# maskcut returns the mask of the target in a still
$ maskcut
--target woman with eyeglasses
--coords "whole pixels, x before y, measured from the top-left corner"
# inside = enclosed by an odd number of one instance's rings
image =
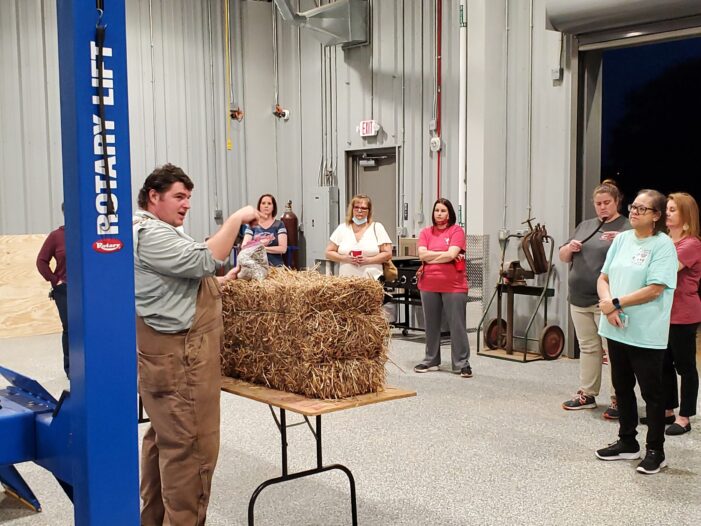
[[[631,228],[627,218],[619,213],[621,194],[614,181],[607,179],[594,189],[592,198],[597,217],[581,222],[576,228],[572,236],[559,250],[559,257],[562,262],[570,263],[568,277],[570,312],[580,350],[580,384],[576,395],[562,404],[563,409],[572,411],[597,408],[596,397],[599,393],[602,379],[602,365],[606,343],[598,333],[598,324],[601,312],[598,305],[597,280],[609,249],[615,237],[620,232]],[[607,419],[618,419],[618,410],[615,395],[612,388],[610,406],[604,411],[603,417]]]
[[[392,241],[381,223],[372,220],[372,203],[369,196],[361,194],[354,196],[348,206],[345,222],[339,225],[332,234],[325,251],[326,259],[340,263],[339,276],[367,277],[378,280],[383,274],[383,264],[392,258]]]
[[[663,361],[667,344],[672,303],[677,281],[677,256],[673,241],[665,234],[666,197],[657,191],[648,189],[640,191],[629,208],[629,220],[633,229],[617,235],[610,248],[597,283],[601,315],[599,334],[607,339],[611,373],[619,410],[619,440],[595,452],[600,460],[633,460],[641,457],[640,447],[636,438],[638,419],[636,396],[634,390],[637,381],[646,406],[648,425],[645,457],[637,466],[637,471],[646,474],[658,473],[666,464],[664,449],[664,394],[662,382]]]
[[[425,321],[426,339],[425,356],[422,362],[414,367],[414,372],[421,373],[438,370],[441,362],[441,329],[443,318],[447,321],[450,330],[452,370],[467,379],[474,375],[469,362],[470,352],[466,327],[466,308],[468,296],[468,288],[464,256],[466,248],[465,232],[461,226],[456,224],[456,216],[453,206],[449,200],[440,197],[434,204],[432,215],[432,225],[423,229],[420,233],[417,244],[419,257],[422,262],[422,269],[418,282]]]
[[[701,276],[701,246],[698,205],[692,196],[686,193],[671,193],[667,201],[666,226],[676,249],[678,260],[677,287],[674,294],[668,345],[665,354],[663,377],[665,393],[665,423],[672,423],[664,433],[669,436],[681,435],[691,430],[690,417],[696,414],[697,399],[699,386],[699,376],[696,364],[696,334],[701,318],[701,298],[698,293]],[[677,384],[677,373],[681,381],[681,389],[679,394]],[[679,415],[675,418],[673,410],[679,406]]]

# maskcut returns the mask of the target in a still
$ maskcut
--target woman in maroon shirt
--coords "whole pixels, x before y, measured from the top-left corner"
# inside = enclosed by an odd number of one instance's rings
[[[67,318],[67,293],[65,247],[65,227],[61,226],[50,233],[41,248],[36,261],[36,267],[45,280],[50,282],[52,287],[49,297],[55,301],[62,326],[63,365],[66,376],[69,376],[69,358]],[[52,258],[56,261],[55,269],[51,271],[50,262]]]
[[[691,430],[689,418],[696,414],[697,398],[699,386],[699,377],[696,365],[696,334],[701,318],[701,298],[699,294],[699,283],[701,276],[701,246],[698,205],[692,196],[686,193],[673,193],[668,196],[666,225],[676,248],[679,262],[678,276],[672,309],[668,348],[666,349],[663,376],[667,412],[665,417],[673,422],[664,433],[670,436],[683,434]],[[681,378],[681,397],[677,394],[677,373]],[[680,407],[678,417],[674,418],[674,408]]]
[[[452,365],[454,371],[467,378],[472,376],[472,371],[469,361],[469,347],[466,328],[466,309],[468,288],[465,267],[465,232],[456,222],[456,215],[452,204],[447,199],[441,198],[434,203],[432,217],[433,226],[425,228],[421,231],[418,242],[418,253],[422,263],[422,270],[418,282],[424,315],[426,335],[426,350],[424,360],[414,368],[415,372],[422,373],[438,370],[441,360],[440,352],[441,328],[444,315],[450,329]]]

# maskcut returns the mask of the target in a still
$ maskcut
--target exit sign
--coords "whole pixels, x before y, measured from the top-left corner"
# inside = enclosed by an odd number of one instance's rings
[[[362,137],[376,136],[380,129],[380,125],[376,121],[372,120],[362,120],[357,128],[358,134]]]

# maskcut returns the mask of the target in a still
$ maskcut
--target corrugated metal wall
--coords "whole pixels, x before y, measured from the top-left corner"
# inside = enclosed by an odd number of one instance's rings
[[[372,44],[344,50],[338,46],[325,52],[311,35],[277,19],[278,67],[274,76],[273,35],[273,3],[263,1],[231,0],[231,34],[232,90],[228,95],[225,86],[224,4],[222,0],[127,0],[127,33],[133,192],[154,165],[169,161],[183,166],[196,183],[191,216],[185,228],[198,239],[215,229],[214,214],[220,208],[225,215],[264,192],[276,194],[280,208],[290,198],[302,222],[311,188],[318,186],[324,151],[327,165],[335,167],[342,202],[346,201],[346,151],[380,147],[399,147],[403,163],[399,201],[408,203],[407,233],[414,236],[430,219],[430,207],[436,196],[436,154],[429,151],[429,123],[434,116],[435,1],[401,0],[371,0]],[[46,233],[61,220],[58,205],[61,199],[60,138],[55,16],[53,3],[36,0],[0,0],[0,204],[0,233]],[[527,210],[528,144],[527,140],[529,2],[472,0],[468,4],[469,43],[468,59],[468,216],[477,217],[471,234],[496,233],[504,210],[506,227],[517,229]],[[557,86],[549,77],[551,67],[558,63],[556,35],[543,30],[544,0],[534,0],[533,147],[530,154],[533,165],[532,202],[535,215],[546,222],[559,242],[570,227],[567,213],[570,124],[570,74]],[[443,106],[442,194],[457,203],[458,15],[457,1],[443,0]],[[375,118],[384,128],[376,139],[361,139],[355,129],[361,119]],[[288,121],[273,117],[276,77],[280,104],[291,112]],[[244,110],[244,120],[227,122],[228,104]],[[316,0],[296,0],[299,12],[316,7]],[[510,36],[507,55],[505,12],[508,3]],[[329,119],[326,144],[322,132],[322,115]],[[323,112],[324,93],[335,101]],[[479,192],[477,200],[469,198],[475,189]]]
[[[57,34],[55,3],[38,0],[0,0],[0,234],[44,233],[50,230],[50,226],[61,222],[60,204],[62,199],[61,145],[59,113]]]
[[[226,149],[226,97],[224,85],[223,4],[220,0],[195,1],[185,0],[127,0],[127,30],[132,182],[134,195],[154,166],[168,162],[182,166],[195,182],[194,204],[186,228],[201,237],[216,227],[213,217],[216,209],[229,210],[231,201],[241,202],[239,185],[230,184],[227,175],[227,158],[235,153]],[[0,161],[0,233],[13,234],[47,232],[62,222],[60,207],[63,192],[61,167],[56,14],[55,2],[38,0],[0,0]]]

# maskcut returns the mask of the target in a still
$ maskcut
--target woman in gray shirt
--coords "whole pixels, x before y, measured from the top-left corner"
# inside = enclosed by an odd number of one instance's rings
[[[577,226],[571,238],[559,250],[560,260],[571,265],[568,279],[570,311],[580,350],[580,386],[575,396],[562,404],[563,409],[569,410],[592,409],[597,407],[595,398],[600,391],[605,342],[598,334],[598,323],[600,316],[596,284],[611,243],[619,232],[631,228],[627,219],[618,212],[622,197],[620,192],[614,181],[607,179],[594,189],[593,198],[597,218],[584,221]],[[603,414],[605,419],[618,419],[618,410],[615,395],[611,387],[611,403]]]

